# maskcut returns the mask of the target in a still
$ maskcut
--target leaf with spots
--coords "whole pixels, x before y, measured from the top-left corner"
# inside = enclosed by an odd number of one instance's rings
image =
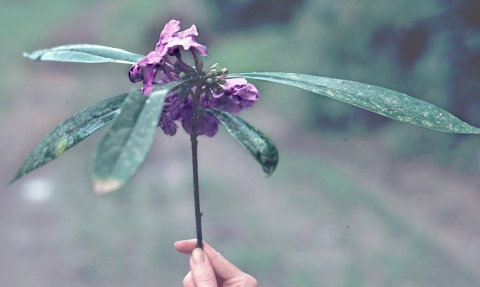
[[[118,114],[121,106],[127,95],[127,93],[103,101],[95,104],[75,114],[63,122],[47,135],[43,139],[33,150],[16,175],[12,182],[29,172],[44,165],[59,156],[67,150],[74,146],[100,128],[112,121]]]
[[[102,63],[111,62],[127,64],[134,64],[139,60],[145,56],[136,54],[121,49],[98,45],[82,44],[75,44],[73,45],[68,45],[56,47],[48,49],[38,50],[31,53],[25,53],[22,55],[36,61],[52,61],[67,62],[90,63]]]
[[[152,145],[159,118],[162,110],[165,98],[170,89],[173,89],[184,82],[172,82],[161,86],[157,85],[155,90],[147,97],[135,90],[129,93],[121,109],[121,112],[114,122],[103,135],[96,147],[92,161],[92,169],[91,173],[94,191],[99,194],[104,194],[116,190],[125,184],[135,173],[143,162]]]
[[[234,139],[243,147],[260,163],[263,168],[264,172],[270,175],[273,173],[277,165],[279,157],[278,152],[273,142],[262,133],[243,120],[229,113],[222,110],[211,108],[213,109],[206,109],[206,111],[213,115],[219,120]]]
[[[470,125],[464,122],[448,112],[434,105],[399,92],[376,86],[351,81],[320,77],[309,75],[289,73],[265,72],[255,72],[251,73],[246,73],[230,74],[228,78],[245,78],[263,80],[294,86],[300,88],[365,109],[384,116],[397,120],[422,127],[449,133],[480,134],[480,129]]]

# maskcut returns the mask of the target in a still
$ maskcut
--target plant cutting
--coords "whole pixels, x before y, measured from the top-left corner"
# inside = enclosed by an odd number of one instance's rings
[[[229,73],[228,69],[217,64],[204,68],[202,57],[207,56],[207,47],[196,42],[197,30],[195,25],[181,32],[179,21],[172,20],[164,26],[155,49],[145,56],[116,48],[85,44],[66,45],[23,54],[31,60],[88,63],[104,63],[109,62],[131,65],[127,76],[131,82],[142,82],[142,87],[92,105],[68,118],[47,135],[33,150],[11,182],[56,158],[105,125],[109,125],[96,146],[92,159],[91,174],[93,189],[97,194],[106,194],[122,187],[134,175],[145,159],[152,145],[155,133],[160,128],[165,135],[174,136],[180,127],[189,135],[191,143],[197,246],[202,248],[202,239],[199,180],[198,175],[198,136],[214,137],[221,126],[259,163],[266,174],[270,175],[274,172],[279,160],[278,150],[270,139],[252,125],[237,117],[243,109],[250,109],[259,99],[259,90],[246,79],[263,80],[293,86],[356,106],[399,121],[443,132],[470,134],[480,134],[480,129],[466,123],[439,107],[401,93],[380,87],[351,81],[300,74],[271,72]],[[191,55],[192,63],[187,60],[187,55]]]

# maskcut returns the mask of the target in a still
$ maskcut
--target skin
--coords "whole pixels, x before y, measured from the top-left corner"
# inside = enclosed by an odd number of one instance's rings
[[[183,281],[184,287],[258,287],[257,281],[251,276],[243,272],[224,258],[221,254],[217,252],[210,246],[207,243],[203,242],[203,246],[204,250],[196,247],[196,239],[189,240],[185,240],[174,242],[174,248],[181,253],[190,254],[190,271],[185,277]]]

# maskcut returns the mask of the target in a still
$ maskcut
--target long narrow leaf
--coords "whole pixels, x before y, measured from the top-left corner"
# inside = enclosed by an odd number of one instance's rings
[[[121,49],[98,45],[82,44],[74,44],[35,51],[31,53],[23,53],[24,56],[37,61],[53,61],[68,62],[91,63],[100,63],[111,62],[127,64],[134,64],[144,56],[132,53]]]
[[[462,121],[448,112],[436,106],[423,101],[395,91],[380,87],[351,81],[313,76],[300,74],[268,72],[256,72],[252,73],[241,73],[228,75],[231,79],[239,77],[262,80],[295,86],[315,93],[348,103],[353,105],[396,120],[435,130],[452,133],[476,134],[480,134],[480,129],[470,125]]]
[[[94,191],[99,194],[107,193],[117,189],[124,185],[135,173],[143,162],[151,147],[154,139],[154,135],[167,93],[172,89],[181,84],[180,82],[172,82],[154,90],[148,97],[141,94],[137,91],[132,91],[128,96],[125,101],[120,114],[115,121],[105,133],[102,137],[95,150],[92,162],[92,176]]]
[[[127,93],[103,101],[95,104],[80,111],[63,122],[47,135],[43,139],[33,150],[16,175],[12,182],[29,172],[44,165],[59,156],[64,152],[74,146],[97,130],[110,122],[119,114],[119,110],[127,95]]]
[[[227,112],[217,109],[205,109],[211,114],[217,118],[236,141],[243,147],[260,163],[263,168],[264,172],[270,175],[273,173],[277,165],[279,157],[278,152],[273,142],[262,133],[243,120]]]

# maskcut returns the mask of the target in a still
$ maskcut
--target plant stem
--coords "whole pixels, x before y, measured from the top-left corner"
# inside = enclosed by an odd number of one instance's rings
[[[199,111],[198,104],[199,100],[199,96],[198,91],[201,89],[197,89],[196,93],[191,97],[194,99],[193,127],[190,136],[192,152],[193,181],[194,185],[194,191],[195,213],[196,226],[197,242],[197,247],[203,249],[202,231],[201,222],[200,200],[199,193],[198,167],[197,146],[198,148],[197,132],[198,124],[200,119],[202,115]]]

